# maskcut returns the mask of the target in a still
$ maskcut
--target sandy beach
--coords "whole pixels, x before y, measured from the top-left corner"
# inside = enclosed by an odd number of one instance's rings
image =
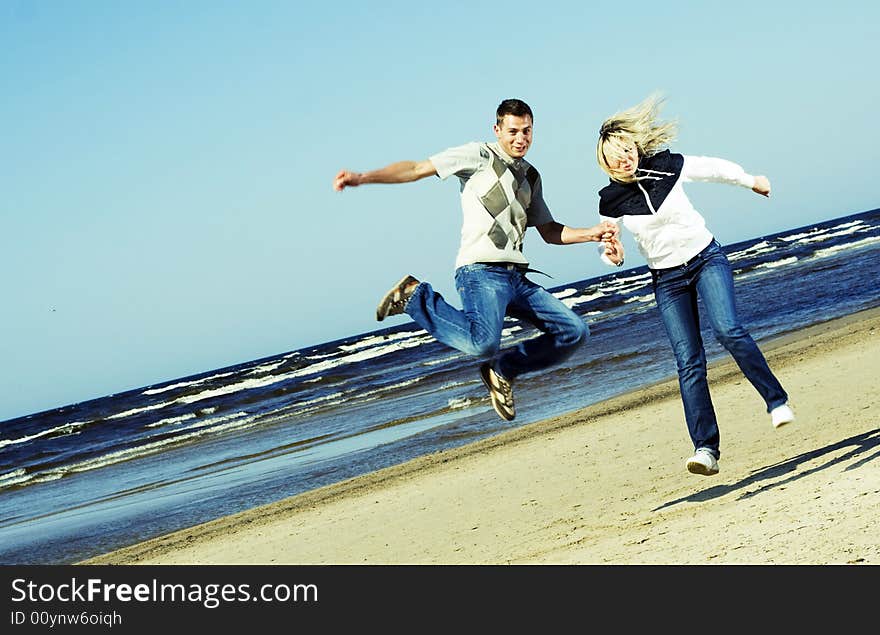
[[[760,345],[787,391],[798,419],[774,431],[761,399],[729,358],[710,367],[711,388],[721,431],[720,474],[708,478],[691,474],[683,467],[691,451],[675,378],[566,415],[515,429],[507,433],[184,530],[87,560],[88,564],[879,564],[880,552],[880,309],[874,309],[806,329]]]

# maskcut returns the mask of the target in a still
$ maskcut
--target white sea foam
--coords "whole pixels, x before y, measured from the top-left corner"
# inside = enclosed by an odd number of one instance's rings
[[[108,416],[106,419],[110,420],[124,418],[150,411],[162,409],[172,404],[181,401],[179,400],[173,400],[139,408],[135,408]]]
[[[113,452],[68,466],[63,469],[63,473],[57,474],[56,479],[65,473],[86,471],[110,465],[134,458],[146,456],[168,448],[168,446],[179,445],[191,440],[205,435],[249,428],[257,424],[254,418],[247,418],[243,420],[238,418],[221,425],[215,425],[206,429],[207,421],[193,426],[194,431],[189,433],[176,436]],[[224,418],[235,417],[247,413],[237,413]],[[51,476],[52,472],[46,475]]]
[[[448,401],[448,407],[454,410],[465,409],[471,407],[474,403],[472,399],[468,398],[453,398]]]
[[[843,245],[839,245],[832,247],[817,250],[813,255],[813,256],[818,258],[825,257],[844,251],[880,241],[880,236],[874,236]]]
[[[189,413],[181,416],[164,419],[147,425],[146,427],[149,428],[160,427],[166,425],[172,425],[191,419],[195,418],[197,415],[194,413]]]
[[[230,376],[234,374],[233,372],[227,372],[214,375],[204,378],[187,382],[181,382],[158,388],[145,390],[142,394],[147,395],[153,395],[158,394],[172,390],[201,384],[221,378]]]
[[[330,353],[324,354],[315,354],[307,356],[303,359],[313,360],[317,360],[326,359],[337,357],[341,355],[342,353],[338,351],[335,351]]]
[[[328,360],[285,374],[284,378],[291,378],[321,372],[345,364],[372,359],[401,350],[418,346],[434,341],[432,337],[423,333],[422,335],[410,336],[400,341],[381,346],[377,346],[334,360]]]
[[[861,220],[858,220],[828,228],[821,229],[815,228],[807,232],[785,236],[781,236],[780,239],[787,242],[797,241],[802,239],[815,237],[821,240],[819,237],[843,228],[857,228],[865,223]]]
[[[566,289],[552,293],[556,298],[560,299],[565,298],[578,293],[577,289],[573,288],[566,288]]]
[[[596,293],[566,298],[561,301],[570,308],[572,308],[577,305],[585,303],[606,296],[606,294],[602,292],[596,292]]]
[[[795,255],[791,257],[785,258],[776,261],[766,262],[755,266],[755,269],[771,269],[792,264],[798,261],[798,259]]]
[[[189,433],[146,443],[138,446],[113,452],[49,471],[26,474],[22,469],[0,476],[0,488],[27,483],[38,483],[56,480],[69,473],[86,471],[145,456],[165,450],[170,446],[177,445],[210,433],[221,433],[255,426],[257,421],[253,418],[244,418],[248,413],[241,412],[194,424],[184,429],[193,429]]]
[[[452,354],[446,356],[435,358],[437,359],[427,359],[422,361],[420,365],[427,366],[431,366],[443,364],[450,362],[450,361],[464,357],[464,354]]]
[[[430,336],[424,335],[419,337],[408,337],[403,340],[382,346],[378,346],[339,358],[331,360],[326,360],[284,374],[250,378],[235,382],[227,385],[180,397],[174,400],[140,408],[132,409],[109,416],[108,419],[117,419],[127,417],[144,412],[161,409],[176,404],[189,404],[216,397],[268,386],[294,378],[326,371],[349,363],[371,359],[392,353],[400,350],[417,346],[433,340]]]
[[[771,253],[777,250],[777,248],[771,245],[766,241],[762,241],[745,249],[728,254],[728,258],[733,262],[737,261],[741,259],[755,256],[760,254]]]
[[[358,401],[362,397],[370,397],[398,390],[417,383],[423,380],[425,376],[419,376],[412,379],[377,388],[373,390],[364,392],[359,392],[357,396]]]
[[[306,406],[336,400],[337,403],[341,403],[344,399],[342,398],[349,394],[345,391],[340,391],[308,400],[296,403],[296,407],[302,406]]]
[[[284,360],[283,360],[272,363],[269,363],[261,365],[249,370],[247,374],[251,375],[256,374],[262,374],[269,373],[279,368],[285,364]]]
[[[650,283],[651,279],[650,271],[641,274],[612,279],[604,282],[597,286],[598,290],[606,291],[610,293],[625,293],[631,290],[640,288]]]
[[[475,380],[471,381],[453,381],[445,383],[439,387],[438,391],[443,391],[473,383],[479,380]]]
[[[54,434],[70,434],[75,432],[87,424],[84,422],[74,422],[65,424],[27,436],[16,439],[0,440],[0,449],[9,445],[24,443],[42,437]]]
[[[243,411],[240,411],[230,414],[195,422],[180,429],[183,430],[193,430],[208,427],[213,427],[216,429],[218,425],[229,421],[235,421],[248,416],[248,413]]]
[[[627,304],[634,302],[653,302],[655,298],[652,292],[652,294],[631,297],[624,300],[624,303]]]
[[[848,229],[830,233],[825,233],[814,236],[806,237],[798,241],[799,243],[806,244],[823,241],[836,237],[852,235],[859,232],[859,227],[853,227]]]
[[[348,345],[340,345],[339,348],[346,352],[350,352],[394,341],[405,340],[413,337],[417,337],[420,333],[411,331],[403,331],[405,332],[394,333],[386,335],[370,335],[359,341]]]
[[[613,280],[614,283],[629,283],[633,282],[649,280],[651,276],[649,272],[645,272],[647,273],[643,273],[627,276],[619,277]]]
[[[11,486],[29,480],[29,477],[23,467],[10,472],[0,475],[0,488]]]
[[[373,401],[390,392],[394,392],[421,381],[425,378],[421,376],[412,379],[381,387],[366,392],[354,391],[344,391],[322,396],[306,401],[296,403],[292,410],[287,411],[288,416],[295,415],[301,415],[316,411],[321,408],[331,407],[343,403],[349,404]]]

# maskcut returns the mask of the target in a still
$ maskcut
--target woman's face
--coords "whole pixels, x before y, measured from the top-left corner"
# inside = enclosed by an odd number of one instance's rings
[[[630,177],[634,175],[638,166],[638,151],[636,145],[632,142],[626,142],[620,149],[623,154],[614,153],[614,156],[605,155],[606,161],[613,176],[620,177]]]

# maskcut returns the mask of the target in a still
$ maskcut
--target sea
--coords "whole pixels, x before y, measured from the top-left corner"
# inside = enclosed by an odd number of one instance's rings
[[[649,271],[643,266],[547,288],[587,321],[592,337],[571,357],[554,368],[520,377],[516,383],[517,418],[508,424],[493,411],[477,370],[479,362],[443,345],[405,318],[386,328],[0,422],[0,564],[68,564],[167,533],[272,502],[568,412],[675,376],[674,360],[654,302]],[[758,342],[880,305],[880,208],[723,246],[733,266],[740,317]],[[503,335],[503,348],[538,334],[530,325],[508,319]],[[728,356],[708,329],[704,334],[709,361]]]

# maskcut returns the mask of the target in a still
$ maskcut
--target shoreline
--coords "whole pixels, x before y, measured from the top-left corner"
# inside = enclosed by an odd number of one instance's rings
[[[758,343],[789,394],[798,420],[773,431],[763,403],[729,356],[709,366],[709,380],[722,434],[720,475],[707,478],[686,473],[683,462],[691,453],[675,378],[670,378],[581,409],[403,463],[84,560],[76,564],[417,564],[837,563],[880,562],[880,547],[874,537],[880,529],[880,460],[880,403],[873,378],[880,376],[880,308],[873,308]]]

